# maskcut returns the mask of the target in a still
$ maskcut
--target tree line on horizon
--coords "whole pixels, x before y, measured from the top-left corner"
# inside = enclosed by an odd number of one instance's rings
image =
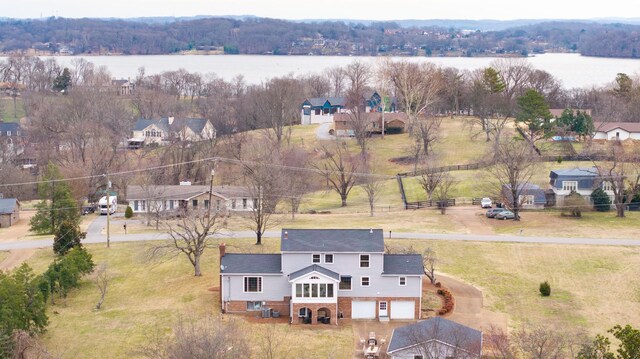
[[[532,53],[555,52],[575,52],[589,56],[637,58],[640,47],[639,26],[627,24],[608,24],[562,21],[515,27],[499,31],[471,32],[435,26],[403,27],[395,22],[374,22],[368,25],[331,21],[303,23],[275,19],[255,18],[238,19],[224,18],[207,18],[164,23],[154,23],[117,19],[70,19],[53,17],[43,20],[0,20],[0,52],[13,53],[33,49],[55,53],[65,48],[79,54],[109,53],[128,54],[167,54],[199,49],[220,49],[228,54],[323,55],[342,55],[463,56],[514,55],[525,56]]]

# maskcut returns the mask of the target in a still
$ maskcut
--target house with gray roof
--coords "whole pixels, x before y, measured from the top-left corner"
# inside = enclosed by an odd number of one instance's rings
[[[477,330],[446,319],[441,317],[435,317],[416,323],[396,328],[393,332],[387,350],[389,357],[393,359],[409,359],[424,358],[445,359],[450,358],[471,359],[482,358],[482,333]]]
[[[205,140],[210,140],[216,138],[216,130],[208,119],[200,118],[182,118],[168,117],[157,119],[138,119],[135,124],[132,133],[132,138],[128,139],[129,148],[139,148],[145,145],[154,144],[160,145],[174,141],[184,141],[193,142]]]
[[[549,176],[550,180],[549,184],[553,193],[553,199],[552,201],[555,206],[563,206],[565,198],[572,192],[576,192],[582,196],[588,204],[592,204],[591,195],[596,188],[602,188],[607,195],[609,196],[613,204],[614,194],[612,188],[611,182],[602,179],[596,167],[589,167],[587,168],[555,169],[551,171]]]
[[[530,183],[523,183],[518,186],[516,193],[518,199],[519,209],[543,209],[546,204],[546,195],[544,190],[540,186]],[[502,187],[501,195],[502,202],[509,206],[514,203],[513,200],[513,193],[509,184],[504,184]]]
[[[5,199],[0,197],[0,228],[6,228],[11,226],[16,223],[19,219],[20,206],[20,202],[15,198],[9,198]]]
[[[310,124],[315,124],[331,122],[333,121],[333,115],[337,113],[344,112],[346,109],[346,97],[330,97],[328,98],[309,98],[304,101],[301,106],[301,124],[305,125]]]
[[[280,254],[242,254],[226,253],[225,244],[220,245],[220,300],[223,313],[244,313],[268,308],[290,318],[292,324],[304,323],[309,324],[338,324],[341,318],[384,321],[397,319],[410,320],[419,318],[421,313],[422,281],[424,270],[421,254],[386,254],[382,229],[281,229]]]
[[[255,201],[248,187],[236,186],[223,186],[193,185],[186,180],[178,185],[129,185],[126,189],[126,199],[134,213],[145,213],[174,212],[201,209],[208,210],[210,205],[209,200],[211,200],[212,210],[218,212],[247,212],[253,210]]]

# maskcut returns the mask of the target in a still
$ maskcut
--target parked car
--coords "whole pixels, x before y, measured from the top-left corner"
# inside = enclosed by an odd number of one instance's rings
[[[82,215],[87,215],[95,212],[95,207],[93,206],[83,206],[81,212]]]
[[[492,208],[486,211],[486,217],[490,218],[494,218],[498,213],[502,212],[507,211],[506,209],[502,208]]]
[[[515,219],[515,215],[512,211],[506,210],[505,210],[496,214],[494,218],[499,219],[507,220],[508,219]]]
[[[487,197],[483,198],[482,197],[480,204],[481,204],[481,208],[492,208],[492,206],[493,204],[491,199]]]

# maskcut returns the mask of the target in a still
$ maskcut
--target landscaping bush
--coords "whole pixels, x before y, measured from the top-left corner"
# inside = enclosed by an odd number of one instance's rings
[[[453,296],[449,290],[445,288],[442,288],[437,290],[437,294],[443,296],[444,298],[444,304],[443,306],[438,312],[439,315],[443,315],[448,313],[452,311],[454,307],[454,300]]]
[[[600,188],[597,188],[592,192],[591,196],[593,203],[595,211],[605,212],[610,210],[611,206],[611,200],[609,196],[605,192],[605,191]]]
[[[546,281],[540,284],[539,290],[542,296],[550,296],[551,292],[551,289],[549,283]]]
[[[133,211],[131,207],[129,206],[127,206],[126,210],[124,215],[126,219],[129,219],[133,217]]]

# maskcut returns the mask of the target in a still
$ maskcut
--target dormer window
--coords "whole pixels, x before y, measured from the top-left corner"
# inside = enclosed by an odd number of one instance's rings
[[[613,187],[611,182],[607,181],[603,181],[602,184],[602,189],[605,191],[613,191]]]
[[[319,254],[313,254],[312,257],[312,263],[320,263],[321,261],[321,255]]]
[[[360,268],[369,268],[370,264],[370,256],[367,254],[363,254],[361,255],[360,256]]]

